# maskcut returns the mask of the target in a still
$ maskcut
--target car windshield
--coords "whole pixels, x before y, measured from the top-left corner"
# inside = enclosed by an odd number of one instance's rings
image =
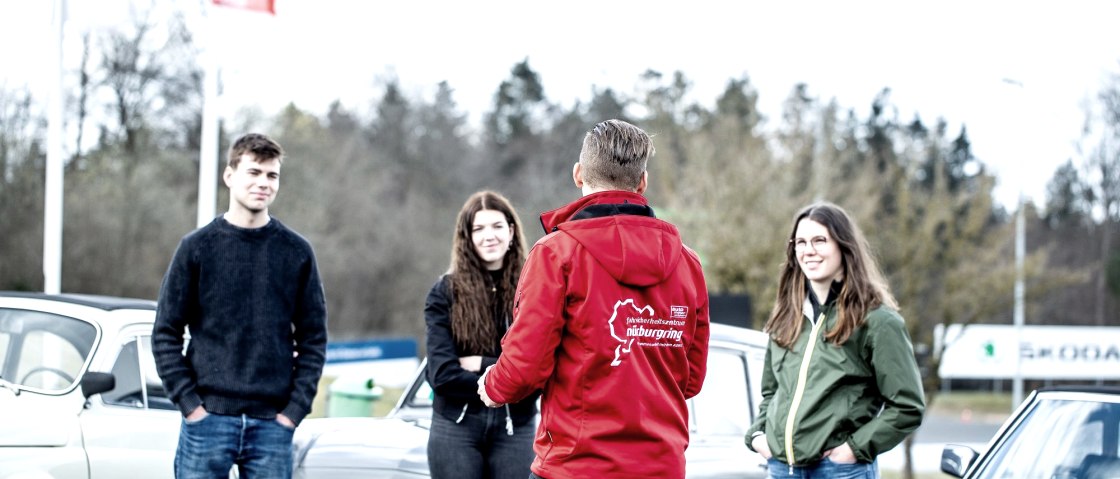
[[[75,382],[78,374],[88,359],[97,335],[96,329],[92,324],[72,318],[35,311],[0,308],[0,378],[22,390],[53,392],[68,390]]]
[[[984,478],[1049,479],[1087,479],[1120,477],[1120,460],[1117,456],[1120,433],[1120,404],[1110,402],[1105,395],[1101,401],[1074,399],[1041,399],[1023,420],[1001,444],[997,444],[991,460],[978,477]]]

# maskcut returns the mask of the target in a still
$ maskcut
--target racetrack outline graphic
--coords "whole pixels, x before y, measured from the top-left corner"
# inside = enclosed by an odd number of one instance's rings
[[[621,357],[623,353],[630,353],[634,338],[626,338],[624,333],[621,338],[615,331],[615,322],[618,317],[618,312],[620,307],[628,305],[638,314],[645,313],[653,317],[653,308],[648,305],[640,308],[634,304],[634,299],[627,299],[616,302],[614,309],[608,323],[611,336],[620,343],[615,348],[615,355],[610,365],[614,367],[621,364]],[[622,325],[622,331],[625,332],[625,325]]]

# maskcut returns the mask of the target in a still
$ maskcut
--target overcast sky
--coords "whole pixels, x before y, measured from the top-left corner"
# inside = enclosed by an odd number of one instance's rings
[[[222,44],[226,112],[257,104],[268,113],[289,102],[320,114],[334,98],[360,111],[382,93],[383,78],[395,75],[408,93],[430,98],[440,80],[448,80],[461,107],[476,119],[490,104],[494,92],[514,64],[526,58],[540,75],[549,100],[567,106],[590,97],[593,86],[632,94],[641,73],[650,68],[667,74],[680,69],[693,83],[692,99],[710,107],[729,79],[747,76],[760,93],[761,108],[772,124],[778,122],[780,104],[796,83],[807,83],[810,94],[826,101],[832,98],[865,118],[875,94],[887,86],[903,120],[909,121],[917,111],[929,126],[939,117],[948,120],[954,134],[967,123],[975,154],[999,176],[998,201],[1011,206],[1020,190],[1039,203],[1044,199],[1045,184],[1057,166],[1074,155],[1084,117],[1083,104],[1097,92],[1109,74],[1120,73],[1120,2],[1098,1],[1030,2],[994,1],[746,1],[570,0],[553,2],[430,0],[386,2],[359,0],[276,0],[276,16],[212,7],[213,38]],[[48,1],[0,0],[0,84],[43,83],[51,7]],[[127,0],[71,1],[68,35],[127,19]],[[161,0],[158,8],[197,12],[204,0]]]

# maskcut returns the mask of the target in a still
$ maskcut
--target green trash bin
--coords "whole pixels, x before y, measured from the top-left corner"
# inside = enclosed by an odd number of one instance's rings
[[[374,405],[382,396],[384,392],[380,386],[376,386],[375,382],[372,378],[357,376],[350,377],[338,377],[329,387],[328,406],[327,417],[374,417]]]

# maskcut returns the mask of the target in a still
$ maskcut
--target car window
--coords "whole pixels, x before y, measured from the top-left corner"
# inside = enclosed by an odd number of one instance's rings
[[[177,410],[176,406],[170,399],[156,370],[155,361],[152,349],[152,339],[150,335],[144,335],[139,338],[138,344],[142,378],[144,382],[147,394],[147,408],[152,409]]]
[[[735,350],[713,348],[709,351],[706,377],[701,392],[692,400],[690,420],[695,431],[703,435],[722,435],[743,436],[749,427],[751,415],[745,358],[742,352]]]
[[[1120,461],[1117,457],[1117,438],[1120,431],[1120,404],[1089,401],[1061,400],[1043,400],[1025,416],[1023,420],[992,453],[991,459],[979,476],[983,478],[1084,478],[1113,477],[1120,468]]]
[[[89,356],[97,336],[96,328],[91,324],[73,318],[40,312],[15,309],[0,309],[0,377],[10,382],[21,385],[32,391],[53,392],[68,390],[76,381]]]
[[[413,393],[408,402],[409,406],[419,408],[432,407],[434,392],[425,378],[413,391]]]
[[[150,335],[130,337],[121,348],[111,372],[115,378],[115,386],[113,390],[103,393],[102,398],[106,404],[135,408],[166,409],[176,409],[167,396],[155,370],[154,361],[151,351]]]
[[[114,364],[111,372],[115,379],[115,388],[102,394],[102,399],[108,404],[140,408],[144,407],[140,378],[137,342],[136,338],[132,338],[122,347]]]

